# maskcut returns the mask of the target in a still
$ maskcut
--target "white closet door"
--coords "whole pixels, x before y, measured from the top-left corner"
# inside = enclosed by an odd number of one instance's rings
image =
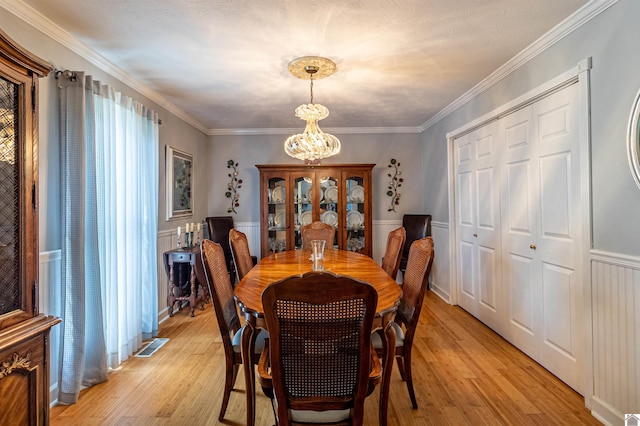
[[[584,325],[582,269],[581,260],[582,238],[580,178],[578,107],[579,96],[578,85],[574,84],[536,103],[533,107],[533,116],[538,154],[539,180],[539,231],[535,249],[540,263],[542,307],[540,329],[540,351],[539,362],[579,392],[584,391]]]
[[[582,227],[581,218],[578,104],[579,98],[578,84],[574,84],[455,140],[454,145],[458,296],[459,304],[579,392],[584,392],[584,320],[581,271]]]
[[[497,330],[502,329],[498,314],[501,310],[502,294],[500,256],[500,185],[496,165],[497,161],[496,150],[499,146],[495,139],[496,127],[489,124],[456,140],[454,145],[456,168],[457,214],[458,283],[458,300],[460,305],[489,326]]]
[[[539,172],[533,122],[533,109],[530,105],[501,119],[501,138],[503,142],[504,160],[501,176],[503,190],[501,198],[502,236],[503,277],[505,284],[505,303],[507,307],[503,316],[506,326],[505,338],[536,360],[539,355],[540,309],[542,305],[540,260],[536,245],[539,231]]]

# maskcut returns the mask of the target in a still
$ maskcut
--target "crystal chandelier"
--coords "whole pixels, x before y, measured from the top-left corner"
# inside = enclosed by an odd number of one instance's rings
[[[290,73],[296,77],[310,80],[310,103],[300,105],[295,111],[295,116],[307,122],[303,133],[290,136],[284,143],[284,150],[290,156],[305,161],[305,164],[319,164],[321,159],[332,156],[340,152],[341,144],[338,138],[333,135],[323,132],[317,122],[329,116],[329,111],[325,106],[313,103],[313,80],[330,76],[335,72],[336,66],[334,62],[326,58],[312,56],[299,58],[290,62],[288,66]]]

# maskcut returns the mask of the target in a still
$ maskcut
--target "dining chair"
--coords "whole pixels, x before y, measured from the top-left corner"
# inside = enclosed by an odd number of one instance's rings
[[[413,385],[411,362],[412,347],[421,311],[432,264],[434,257],[434,246],[432,237],[426,237],[414,242],[410,248],[406,271],[403,277],[402,289],[403,293],[394,321],[390,323],[394,329],[396,336],[395,355],[401,377],[406,383],[410,398],[414,409],[418,408]],[[382,342],[379,333],[373,333],[372,342],[380,357],[382,353]]]
[[[209,239],[221,245],[224,252],[225,262],[229,275],[231,283],[235,285],[236,277],[235,265],[229,242],[229,231],[235,227],[233,217],[231,216],[212,216],[206,218],[209,234]],[[254,263],[257,263],[257,258],[253,257],[252,259]]]
[[[239,367],[242,363],[241,350],[241,336],[243,331],[234,298],[233,287],[229,279],[223,250],[220,244],[206,239],[201,242],[201,257],[206,280],[212,300],[223,345],[225,357],[225,380],[223,397],[218,419],[223,420],[237,375]],[[258,363],[268,333],[260,328],[255,342],[254,363]]]
[[[431,215],[421,214],[403,214],[402,227],[405,227],[406,235],[406,239],[399,266],[399,270],[404,274],[406,269],[410,246],[415,241],[431,235]]]
[[[382,259],[382,268],[389,274],[392,279],[396,280],[402,254],[406,238],[406,232],[403,226],[390,232],[388,236],[384,256]]]
[[[231,229],[229,232],[229,243],[231,248],[232,256],[235,267],[237,282],[238,282],[253,268],[254,264],[251,256],[246,234],[235,229]]]
[[[381,363],[371,345],[371,333],[378,297],[375,288],[369,284],[350,277],[337,275],[330,272],[309,272],[303,275],[289,277],[268,286],[262,294],[266,322],[270,337],[262,353],[258,367],[259,380],[264,392],[271,399],[278,426],[284,426],[297,423],[362,425],[363,421],[365,398],[372,393],[382,377]]]
[[[326,248],[334,248],[335,228],[332,226],[319,221],[315,221],[310,224],[302,227],[301,230],[302,248],[311,250],[311,240],[326,240]]]

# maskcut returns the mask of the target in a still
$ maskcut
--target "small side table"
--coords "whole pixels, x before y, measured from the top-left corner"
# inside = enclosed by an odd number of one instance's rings
[[[206,282],[201,258],[199,245],[190,248],[176,249],[163,253],[165,270],[168,276],[169,282],[168,296],[167,300],[168,306],[169,316],[173,316],[173,307],[176,302],[183,301],[188,301],[191,309],[191,317],[193,317],[196,305],[200,302],[202,311],[204,308],[204,304],[208,302],[209,296],[205,285],[202,284]],[[190,285],[188,294],[184,294],[176,295],[175,271],[174,264],[178,265],[185,264],[189,264],[189,277],[188,282],[179,282],[177,286],[181,289],[188,284]]]

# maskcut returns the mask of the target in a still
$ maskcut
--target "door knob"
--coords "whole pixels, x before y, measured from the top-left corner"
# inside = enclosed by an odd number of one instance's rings
[[[531,244],[529,247],[531,248],[529,249],[536,250],[537,246],[535,244]]]
[[[474,233],[473,236],[476,237],[478,236],[477,233]]]

